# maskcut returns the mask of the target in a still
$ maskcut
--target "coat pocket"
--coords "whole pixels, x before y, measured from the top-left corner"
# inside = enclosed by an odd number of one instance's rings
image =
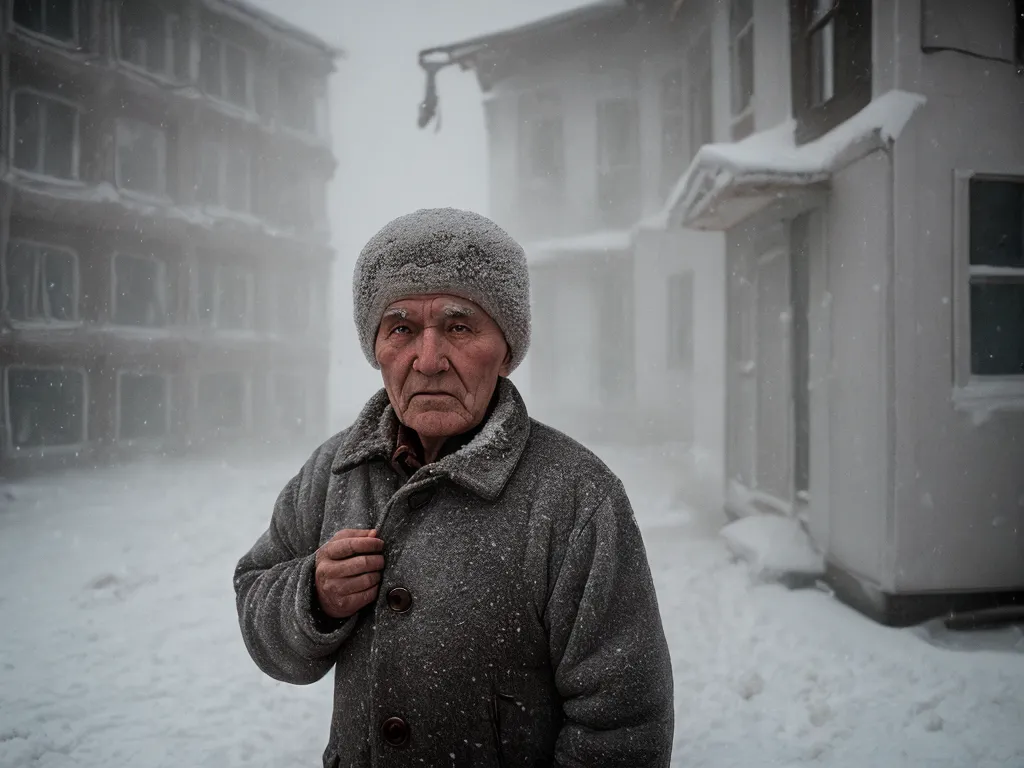
[[[546,668],[512,670],[495,678],[491,698],[491,723],[497,755],[497,762],[500,768],[531,768],[551,765],[554,757],[554,749],[562,721],[561,703],[555,688],[551,670]]]

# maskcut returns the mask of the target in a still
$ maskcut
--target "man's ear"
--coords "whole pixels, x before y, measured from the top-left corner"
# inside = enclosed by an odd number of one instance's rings
[[[499,369],[499,376],[504,377],[509,376],[512,357],[511,349],[507,347],[507,351],[501,366]]]

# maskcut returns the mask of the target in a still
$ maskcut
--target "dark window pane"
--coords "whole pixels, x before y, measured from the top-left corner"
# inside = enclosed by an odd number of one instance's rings
[[[278,323],[280,330],[291,333],[300,333],[306,331],[309,326],[311,299],[311,282],[304,276],[293,272],[279,276],[277,301]]]
[[[43,108],[38,97],[34,93],[20,92],[15,95],[14,106],[15,117],[14,136],[15,140],[14,153],[14,165],[24,170],[35,172],[42,172],[41,155],[41,147],[43,142],[42,129],[42,114]]]
[[[977,179],[971,179],[970,184],[970,264],[977,265],[1024,268],[1024,182]]]
[[[44,158],[43,170],[47,175],[60,178],[74,178],[77,174],[74,159],[74,153],[77,136],[77,112],[73,107],[57,102],[50,101],[45,103],[46,117],[45,143],[43,148]]]
[[[120,255],[115,258],[115,274],[116,294],[114,318],[116,323],[124,325],[151,326],[164,326],[166,319],[162,273],[157,262],[147,259]]]
[[[47,299],[48,313],[49,318],[55,320],[70,321],[76,319],[77,313],[76,280],[76,261],[73,255],[65,251],[50,249],[42,249],[44,267],[43,276],[45,282],[42,287]]]
[[[126,440],[159,437],[165,434],[167,425],[167,392],[166,381],[162,376],[147,374],[121,374],[119,382],[119,437]]]
[[[299,71],[289,68],[282,68],[279,72],[279,84],[278,91],[280,116],[285,125],[304,131],[313,132],[316,127],[316,120],[315,99],[310,81]]]
[[[165,163],[166,159],[166,136],[160,128],[136,120],[124,120],[118,124],[117,141],[118,180],[120,185],[125,188],[162,196],[166,191]]]
[[[199,202],[210,205],[219,205],[221,200],[220,187],[220,149],[217,144],[207,141],[201,145],[196,191]]]
[[[986,281],[975,278],[970,287],[971,340],[971,373],[984,376],[1015,375],[1024,374],[1024,281]]]
[[[43,318],[39,289],[40,281],[38,251],[35,245],[13,240],[9,242],[4,267],[4,274],[7,292],[7,309],[12,319],[25,321]]]
[[[200,261],[197,267],[197,310],[199,323],[210,327],[214,324],[216,305],[216,282],[214,266],[208,261]],[[200,258],[204,258],[204,254],[200,254]]]
[[[174,16],[169,19],[173,49],[172,57],[173,61],[172,72],[177,80],[188,80],[190,76],[189,68],[190,58],[190,43],[187,29],[179,17]]]
[[[211,429],[235,429],[245,426],[245,387],[242,375],[235,372],[221,372],[200,376],[198,391],[198,407],[201,423]]]
[[[250,158],[244,147],[229,147],[225,150],[225,187],[223,203],[228,209],[236,211],[249,211],[249,204],[250,178],[249,179]]]
[[[25,369],[13,368],[8,370],[8,389],[11,438],[15,448],[35,448],[49,446],[74,445],[84,441],[83,420],[85,403],[83,375],[75,371]]]
[[[220,97],[222,93],[221,62],[221,46],[219,40],[210,36],[204,36],[201,42],[200,69],[200,83],[203,90],[209,94]]]
[[[43,10],[44,0],[14,0],[13,17],[15,24],[39,33],[43,31]]]
[[[76,0],[45,0],[44,19],[44,33],[54,39],[71,42],[75,40],[75,31],[74,24]]]
[[[225,66],[224,70],[225,80],[225,91],[222,96],[234,104],[242,106],[248,106],[247,63],[247,56],[245,51],[237,46],[224,45]]]
[[[734,116],[742,113],[750,105],[754,91],[754,38],[752,30],[748,30],[735,40],[733,53],[732,112]]]
[[[217,323],[218,327],[230,329],[247,329],[251,327],[251,321],[249,305],[249,297],[250,275],[243,270],[222,268],[218,275],[219,302],[217,316]]]

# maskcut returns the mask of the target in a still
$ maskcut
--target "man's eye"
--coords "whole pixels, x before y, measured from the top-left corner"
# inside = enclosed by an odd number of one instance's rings
[[[411,330],[408,326],[404,325],[397,325],[392,329],[391,333],[406,334],[411,332]]]
[[[467,325],[458,323],[451,326],[451,330],[457,333],[468,333],[471,329]]]

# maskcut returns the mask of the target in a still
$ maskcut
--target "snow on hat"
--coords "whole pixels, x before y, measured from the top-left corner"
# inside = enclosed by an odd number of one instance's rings
[[[521,363],[529,347],[531,329],[529,276],[524,250],[515,240],[491,220],[473,212],[450,208],[424,209],[400,217],[387,224],[366,244],[356,262],[353,280],[354,317],[363,352],[373,368],[379,368],[375,353],[375,341],[383,313],[393,302],[409,296],[436,293],[450,294],[470,300],[480,306],[500,326],[510,350],[510,372]]]

